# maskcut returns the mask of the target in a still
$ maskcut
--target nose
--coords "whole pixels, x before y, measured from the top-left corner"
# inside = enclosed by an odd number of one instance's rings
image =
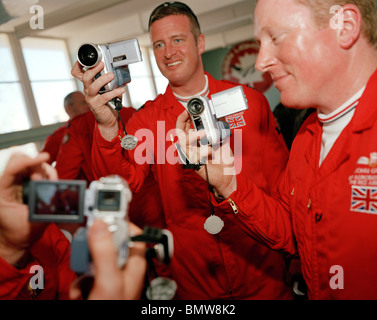
[[[274,65],[276,61],[276,60],[270,49],[269,50],[268,46],[263,45],[260,45],[260,47],[255,66],[257,70],[263,73],[269,71],[270,67]]]
[[[175,55],[176,51],[176,50],[173,44],[168,44],[165,46],[165,50],[164,55],[166,59],[170,59]]]

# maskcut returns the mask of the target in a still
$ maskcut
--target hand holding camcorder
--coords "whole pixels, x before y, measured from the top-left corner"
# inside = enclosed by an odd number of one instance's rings
[[[103,44],[97,44],[87,43],[80,46],[77,53],[78,62],[84,67],[84,70],[92,68],[96,66],[102,61],[105,64],[103,70],[96,74],[94,78],[96,79],[105,74],[110,72],[114,74],[113,80],[106,84],[99,90],[99,94],[102,94],[124,86],[131,81],[131,78],[128,66],[130,64],[142,61],[142,54],[137,39],[132,39],[113,43]],[[127,150],[131,150],[135,148],[138,141],[134,136],[128,135],[121,117],[119,116],[125,135],[121,142],[122,147]],[[105,103],[119,113],[123,106],[121,100],[118,96]]]
[[[58,222],[83,223],[86,217],[86,227],[79,228],[73,238],[71,249],[71,267],[74,272],[87,274],[91,272],[91,259],[87,239],[87,233],[94,220],[100,219],[106,223],[109,230],[113,235],[114,244],[118,253],[118,265],[121,269],[126,263],[130,246],[133,241],[141,241],[156,244],[146,252],[147,257],[157,258],[159,262],[169,264],[173,253],[173,245],[172,236],[169,231],[146,227],[142,235],[132,237],[129,232],[128,207],[132,197],[131,192],[126,181],[117,175],[102,178],[98,181],[93,181],[87,190],[85,181],[73,180],[61,180],[57,181],[43,180],[34,180],[24,183],[23,194],[24,202],[28,204],[29,210],[29,221],[34,222]]]
[[[124,86],[131,81],[131,77],[128,66],[130,64],[142,61],[142,54],[137,39],[132,39],[113,43],[101,44],[86,43],[80,46],[77,53],[78,62],[86,69],[95,67],[102,60],[104,64],[104,69],[94,77],[96,79],[105,74],[110,72],[114,73],[114,79],[99,90],[99,93],[102,94],[115,89],[116,88]],[[113,103],[108,104],[115,109],[116,105]]]
[[[203,146],[208,145],[216,145],[221,143],[226,137],[230,136],[230,131],[228,123],[224,121],[220,121],[221,118],[248,109],[248,105],[242,86],[238,86],[216,93],[211,96],[212,100],[206,97],[202,97],[200,96],[191,98],[188,102],[187,109],[196,130],[205,130],[206,136],[201,139],[199,143]]]
[[[104,64],[104,68],[102,72],[96,75],[96,78],[109,72],[113,72],[115,76],[113,80],[102,88],[98,93],[104,93],[125,85],[131,81],[131,78],[128,66],[130,64],[142,61],[142,54],[137,39],[132,39],[114,43],[102,44],[97,44],[87,43],[80,46],[77,53],[77,57],[80,64],[84,67],[89,68],[93,68],[102,60]]]

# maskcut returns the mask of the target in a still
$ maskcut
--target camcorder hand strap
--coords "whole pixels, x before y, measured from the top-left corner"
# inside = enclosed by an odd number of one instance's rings
[[[209,200],[211,216],[207,218],[206,222],[204,224],[204,229],[209,233],[213,235],[215,235],[221,232],[222,228],[224,227],[224,223],[222,219],[219,217],[215,215],[215,212],[214,207],[211,200],[211,193],[213,192],[213,188],[210,184],[209,179],[208,168],[206,164],[204,164],[206,175],[206,180],[208,188],[208,200]]]
[[[123,107],[121,100],[119,97],[117,97],[110,101],[115,105],[115,110],[117,111],[119,120],[120,120],[125,136],[121,139],[121,145],[124,149],[128,150],[132,150],[135,149],[138,142],[137,138],[131,135],[128,135],[125,127],[124,123],[120,114],[120,111]]]

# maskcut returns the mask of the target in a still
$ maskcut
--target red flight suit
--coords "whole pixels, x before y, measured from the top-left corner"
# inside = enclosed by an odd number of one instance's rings
[[[178,284],[176,299],[286,299],[292,297],[283,279],[285,268],[283,256],[254,241],[236,224],[232,215],[225,215],[220,211],[214,212],[226,223],[223,229],[218,235],[211,235],[205,230],[203,225],[211,213],[209,203],[207,183],[192,170],[184,169],[177,161],[170,163],[168,158],[174,154],[174,147],[170,140],[170,132],[174,135],[177,117],[185,110],[168,86],[166,93],[149,102],[130,119],[126,126],[128,133],[137,136],[140,142],[137,148],[131,152],[126,152],[120,145],[118,136],[111,143],[103,139],[97,128],[94,133],[93,156],[93,169],[96,177],[111,173],[118,173],[127,179],[132,190],[138,190],[142,185],[146,176],[152,171],[159,185],[167,226],[174,236],[174,254],[172,265],[173,278]],[[246,175],[267,192],[273,192],[276,188],[278,179],[286,164],[288,153],[283,139],[276,129],[276,124],[265,97],[254,90],[243,86],[250,109],[238,115],[237,119],[228,118],[242,133],[242,150],[237,150],[236,157],[242,160],[242,170],[240,175]],[[208,73],[210,95],[234,86],[228,82],[215,80]],[[148,161],[140,164],[144,156]],[[231,137],[233,148],[235,143]]]
[[[65,130],[69,122],[66,125],[62,126],[57,129],[50,135],[46,138],[45,144],[43,149],[42,152],[47,152],[50,154],[50,158],[48,161],[49,165],[56,161],[60,146],[62,142],[65,132]]]
[[[95,179],[92,170],[92,160],[91,151],[93,140],[93,135],[94,127],[96,122],[93,113],[90,111],[72,119],[66,129],[64,138],[60,148],[56,163],[56,169],[58,172],[59,179],[68,180],[86,180],[88,184]],[[158,187],[151,174],[146,183],[140,191],[134,194],[129,209],[129,217],[132,222],[142,228],[147,225],[162,228],[166,225],[163,218],[162,207]],[[135,108],[122,108],[120,112],[123,121],[126,124],[135,112]],[[66,229],[71,230],[71,226],[63,225]]]
[[[265,243],[275,250],[299,254],[301,261],[303,275],[308,286],[309,299],[377,299],[377,163],[377,70],[370,79],[357,107],[351,121],[342,132],[328,155],[319,168],[319,157],[321,148],[322,126],[317,117],[317,113],[311,115],[304,124],[293,143],[287,168],[279,185],[279,196],[276,200],[266,195],[251,181],[242,176],[237,177],[237,190],[230,197],[238,207],[238,214],[232,216],[251,236]],[[219,205],[224,211],[233,212],[226,202]]]
[[[46,229],[42,237],[31,247],[30,252],[31,255],[26,266],[20,269],[9,264],[0,257],[0,299],[13,300],[55,300],[53,299],[65,300],[69,299],[69,288],[72,282],[76,279],[76,275],[70,268],[70,243],[58,228],[54,224],[50,224]],[[43,289],[38,289],[32,290],[30,282],[39,284],[31,278],[42,274],[41,271],[36,271],[31,267],[40,265],[43,269]]]

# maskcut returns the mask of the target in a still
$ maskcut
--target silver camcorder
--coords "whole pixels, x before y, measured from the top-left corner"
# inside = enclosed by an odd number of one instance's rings
[[[130,64],[142,61],[142,54],[139,45],[137,38],[118,42],[103,44],[86,43],[81,45],[77,53],[77,59],[82,66],[86,68],[93,68],[101,61],[103,61],[105,66],[103,70],[94,77],[97,78],[106,73],[113,72],[115,76],[113,80],[100,89],[99,93],[102,94],[112,90],[116,88],[121,87],[132,81],[131,78],[128,66]]]
[[[90,262],[89,251],[87,247],[87,231],[93,223],[93,221],[99,219],[105,222],[108,226],[109,231],[113,234],[113,241],[118,253],[118,265],[121,269],[125,264],[128,257],[128,243],[130,238],[128,224],[128,208],[132,198],[132,194],[126,181],[117,175],[112,176],[103,177],[98,181],[93,181],[89,187],[85,194],[84,214],[87,218],[86,228],[80,228],[75,234],[72,242],[71,251],[71,269],[78,273],[90,271]]]
[[[93,181],[86,190],[86,181],[74,180],[61,180],[57,181],[43,180],[36,180],[26,181],[23,186],[23,201],[29,208],[29,222],[82,223],[86,220],[86,227],[79,228],[74,235],[71,246],[71,269],[77,273],[91,273],[91,261],[87,239],[87,232],[95,220],[100,219],[106,223],[113,236],[114,243],[118,253],[118,265],[121,269],[127,261],[130,244],[134,241],[140,241],[157,244],[145,253],[150,256],[156,257],[159,262],[169,264],[173,253],[173,242],[171,233],[167,230],[162,230],[150,227],[146,227],[143,234],[136,237],[131,237],[129,231],[128,208],[132,198],[132,194],[126,181],[117,175],[104,177],[97,181]]]
[[[206,136],[200,140],[200,145],[216,145],[222,142],[226,137],[230,135],[230,130],[227,122],[218,120],[223,117],[243,111],[248,109],[247,100],[243,90],[242,86],[238,86],[216,93],[211,96],[211,100],[208,98],[199,96],[191,98],[188,102],[187,109],[196,130],[205,130]]]

